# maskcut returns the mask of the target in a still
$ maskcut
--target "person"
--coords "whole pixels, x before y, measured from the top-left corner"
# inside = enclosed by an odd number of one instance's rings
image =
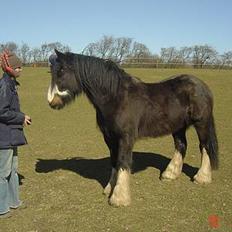
[[[17,85],[19,85],[18,81],[15,79],[19,77],[22,70],[22,62],[15,54],[4,51],[1,55],[1,67],[3,71],[3,75],[0,79],[0,218],[6,218],[11,216],[10,209],[16,209],[22,207],[23,209],[23,202],[19,198],[19,180],[17,172],[18,161],[17,148],[19,146],[27,144],[27,141],[24,135],[23,127],[31,124],[31,118],[20,111],[19,99],[17,92]]]

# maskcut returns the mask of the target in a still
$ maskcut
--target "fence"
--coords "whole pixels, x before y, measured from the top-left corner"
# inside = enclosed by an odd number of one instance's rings
[[[231,64],[227,65],[217,64],[203,64],[183,63],[169,63],[157,62],[156,60],[146,59],[141,60],[129,59],[124,59],[123,61],[119,63],[120,66],[124,68],[170,68],[187,68],[215,69],[232,69],[232,65]],[[47,62],[35,62],[33,63],[26,64],[23,66],[30,67],[49,67],[49,63]]]
[[[48,62],[32,62],[34,63],[29,63],[23,65],[26,67],[49,67],[49,66]]]
[[[232,64],[223,64],[217,63],[213,64],[209,63],[201,64],[196,64],[189,62],[162,62],[158,60],[147,58],[139,60],[133,59],[124,59],[120,64],[122,67],[127,68],[187,68],[206,69],[232,69]]]

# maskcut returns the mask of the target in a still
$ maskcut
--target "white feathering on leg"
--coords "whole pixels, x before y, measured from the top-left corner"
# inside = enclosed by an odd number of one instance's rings
[[[116,206],[126,206],[130,205],[131,201],[130,194],[129,181],[130,173],[128,170],[120,169],[119,169],[118,173],[117,182],[109,201],[110,204]]]

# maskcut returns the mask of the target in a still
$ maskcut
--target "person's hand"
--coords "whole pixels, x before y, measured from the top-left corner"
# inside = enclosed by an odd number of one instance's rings
[[[30,116],[26,115],[25,114],[24,124],[22,125],[26,126],[31,125],[31,120]]]

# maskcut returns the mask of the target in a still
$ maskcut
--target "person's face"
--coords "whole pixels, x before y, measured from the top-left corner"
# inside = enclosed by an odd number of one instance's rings
[[[15,70],[18,74],[17,78],[18,77],[19,77],[22,71],[22,68],[16,68]]]

